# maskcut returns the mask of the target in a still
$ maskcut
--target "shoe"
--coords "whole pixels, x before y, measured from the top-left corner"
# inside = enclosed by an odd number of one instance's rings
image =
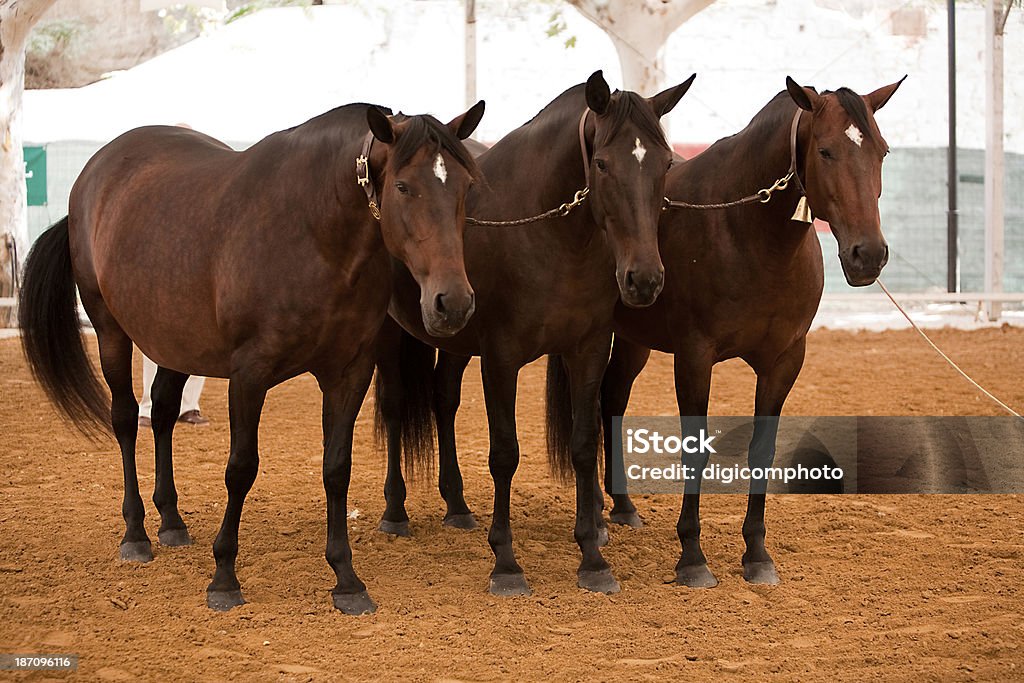
[[[209,426],[210,420],[202,415],[199,410],[190,410],[180,415],[177,421],[180,423],[190,424],[194,426]]]
[[[151,428],[152,426],[151,417],[139,416],[138,421],[138,426],[141,428]]]

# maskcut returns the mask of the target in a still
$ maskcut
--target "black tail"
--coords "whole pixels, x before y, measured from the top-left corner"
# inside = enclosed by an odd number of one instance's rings
[[[398,362],[399,386],[393,387],[398,396],[391,398],[400,418],[402,447],[405,473],[409,479],[415,478],[417,472],[425,469],[428,474],[432,472],[435,459],[435,441],[436,429],[433,408],[433,388],[435,357],[435,350],[402,330]],[[392,388],[385,386],[382,373],[378,372],[375,379],[375,426],[378,442],[386,442],[387,424],[384,413],[385,402],[390,398],[384,395]]]
[[[46,230],[36,241],[28,256],[19,298],[19,316],[22,346],[32,374],[61,412],[86,434],[94,435],[100,432],[111,432],[109,398],[97,378],[81,337],[75,282],[71,262],[67,216]]]
[[[572,407],[569,378],[562,357],[557,355],[552,355],[548,357],[546,388],[546,432],[549,468],[553,477],[562,483],[570,483],[574,477],[571,449],[571,439],[573,423]]]

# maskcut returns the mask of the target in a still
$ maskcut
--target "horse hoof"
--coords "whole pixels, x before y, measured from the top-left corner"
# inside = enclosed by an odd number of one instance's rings
[[[676,569],[676,583],[691,588],[712,588],[718,585],[718,582],[705,563],[700,565],[692,565],[681,567]]]
[[[495,574],[490,577],[490,581],[489,592],[496,596],[503,597],[530,596],[532,592],[528,585],[523,574],[519,573],[517,574]]]
[[[133,562],[146,563],[151,562],[154,558],[151,543],[148,539],[144,541],[125,542],[120,545],[120,560],[127,562]]]
[[[458,514],[447,515],[443,521],[443,525],[449,527],[464,530],[474,530],[479,526],[472,513],[462,513]]]
[[[209,609],[219,612],[226,612],[235,607],[242,605],[246,602],[243,597],[240,589],[226,591],[210,590],[207,591],[207,605]]]
[[[340,611],[347,615],[356,616],[373,613],[378,609],[376,605],[365,590],[358,593],[339,594],[335,593],[332,594],[334,608]]]
[[[384,533],[401,537],[411,537],[411,532],[408,520],[397,522],[382,519],[378,526],[378,531]]]
[[[598,547],[603,547],[609,544],[609,533],[607,527],[598,527],[597,532],[597,543]]]
[[[612,511],[609,515],[609,520],[613,523],[634,528],[641,528],[644,524],[638,513],[635,510],[630,512],[618,512]]]
[[[768,561],[750,562],[744,564],[744,578],[747,582],[756,584],[777,585],[780,581],[774,562],[770,560]]]
[[[161,545],[170,547],[185,546],[192,545],[193,541],[186,528],[180,528],[176,529],[169,529],[158,532],[158,539]]]
[[[611,569],[604,569],[599,571],[585,570],[578,571],[578,586],[592,592],[606,594],[612,594],[619,593],[621,589],[619,584],[612,574]]]

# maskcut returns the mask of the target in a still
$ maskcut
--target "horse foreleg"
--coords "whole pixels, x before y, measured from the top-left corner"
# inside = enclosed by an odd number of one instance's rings
[[[484,355],[481,360],[482,374],[488,420],[490,441],[489,466],[494,485],[494,497],[492,523],[488,535],[488,541],[495,556],[495,564],[490,577],[490,592],[495,595],[504,596],[529,595],[531,591],[514,554],[510,521],[511,483],[518,466],[520,457],[515,415],[516,385],[519,367],[515,364],[503,363]]]
[[[636,528],[643,527],[643,522],[628,494],[624,489],[625,475],[621,463],[614,458],[614,444],[621,441],[621,433],[614,428],[613,418],[623,416],[627,408],[633,383],[645,366],[650,356],[651,350],[631,342],[617,335],[613,344],[611,356],[601,386],[601,409],[603,425],[605,469],[604,474],[604,491],[612,497],[613,505],[608,517],[611,522]],[[614,484],[616,480],[622,482],[623,488],[616,492]],[[598,495],[603,508],[603,497],[598,489]]]
[[[179,416],[182,392],[189,375],[159,367],[151,389],[153,403],[151,419],[155,443],[155,482],[153,500],[161,516],[161,525],[157,535],[162,546],[190,545],[192,541],[178,509],[178,498],[174,481],[172,453],[173,430]]]
[[[478,525],[465,500],[463,479],[458,462],[455,433],[455,420],[461,401],[461,392],[464,373],[470,360],[469,356],[458,356],[440,351],[436,368],[434,390],[434,409],[436,420],[439,451],[439,491],[447,506],[444,522],[446,526],[468,530],[476,529]]]
[[[748,451],[748,462],[751,467],[770,467],[774,461],[778,428],[778,419],[785,401],[802,367],[805,353],[806,338],[801,338],[780,355],[766,371],[758,373],[755,401],[755,427]],[[766,482],[751,480],[746,513],[742,529],[746,547],[742,560],[745,580],[752,583],[776,584],[779,580],[775,565],[765,546],[766,527],[764,518],[766,498],[765,493]]]
[[[707,561],[700,544],[701,528],[699,514],[701,481],[703,472],[708,460],[708,455],[700,453],[683,456],[683,464],[697,474],[696,478],[685,483],[682,508],[677,525],[677,532],[681,545],[681,555],[676,567],[677,583],[694,588],[707,588],[716,586],[718,582],[707,566]],[[684,351],[677,350],[674,356],[675,384],[683,437],[698,434],[701,429],[706,430],[712,365],[712,358],[707,354],[688,349]]]
[[[351,475],[352,449],[354,425],[373,372],[372,358],[357,359],[338,379],[317,375],[324,393],[324,446],[323,479],[327,502],[327,535],[326,558],[336,575],[337,582],[332,592],[334,607],[347,614],[356,615],[374,612],[376,607],[354,570],[347,526],[347,499]]]
[[[569,378],[573,420],[570,448],[576,486],[576,515],[574,535],[582,554],[582,560],[577,572],[579,586],[591,591],[605,593],[616,593],[621,589],[600,551],[596,512],[597,452],[599,433],[599,401],[601,382],[608,356],[610,337],[603,337],[585,353],[563,355]]]
[[[258,427],[267,389],[265,385],[255,381],[240,371],[232,375],[229,384],[229,408],[231,439],[230,453],[225,472],[225,482],[228,493],[228,499],[221,527],[213,545],[216,568],[213,579],[207,590],[207,606],[217,611],[225,611],[244,603],[235,569],[238,547],[238,531],[244,501],[256,478],[259,466],[258,443]]]

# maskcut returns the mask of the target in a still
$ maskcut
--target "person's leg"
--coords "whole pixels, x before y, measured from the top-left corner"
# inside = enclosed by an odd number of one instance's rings
[[[185,385],[182,395],[180,415],[184,415],[192,411],[200,412],[199,401],[200,397],[205,381],[205,377],[199,376],[190,376]]]
[[[152,412],[152,403],[151,388],[156,376],[158,367],[156,363],[143,354],[143,370],[142,385],[143,389],[142,398],[139,405],[139,419],[146,422],[145,426],[149,426]]]

